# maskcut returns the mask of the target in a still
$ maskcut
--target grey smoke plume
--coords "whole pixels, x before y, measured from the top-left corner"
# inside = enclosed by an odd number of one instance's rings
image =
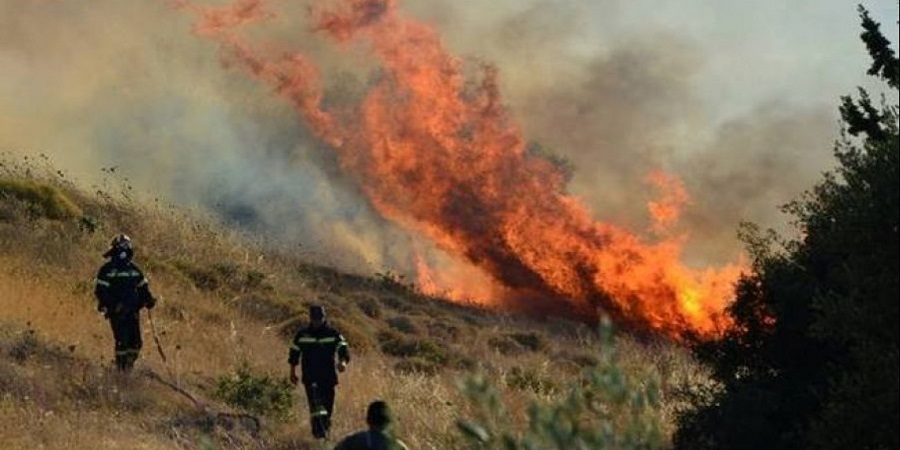
[[[438,26],[453,52],[491,62],[499,68],[506,101],[528,138],[568,158],[576,167],[570,190],[585,200],[600,219],[640,228],[646,226],[645,204],[651,194],[642,178],[651,170],[663,168],[681,176],[694,202],[685,213],[683,229],[692,231],[691,257],[699,263],[724,262],[740,251],[734,235],[738,221],[749,220],[775,226],[783,221],[776,208],[810,186],[830,163],[830,147],[837,131],[835,112],[838,96],[863,83],[865,62],[852,6],[838,8],[836,0],[781,7],[783,2],[756,2],[753,15],[735,5],[708,5],[692,0],[675,9],[646,1],[472,1],[430,0],[405,3],[407,11]],[[118,166],[139,189],[179,203],[207,208],[243,226],[330,255],[342,255],[337,262],[349,267],[411,269],[411,253],[425,244],[375,215],[355,184],[341,173],[329,150],[310,136],[287,104],[238,72],[224,69],[213,45],[189,35],[191,18],[169,8],[166,2],[0,0],[0,150],[26,154],[45,152],[67,171],[88,182],[97,181],[101,167]],[[361,49],[337,49],[310,31],[304,15],[306,2],[272,1],[280,17],[250,32],[256,40],[285,42],[315,58],[329,75],[329,102],[360,96],[373,69]],[[771,25],[795,19],[796,29],[782,30]],[[812,13],[822,20],[803,20]]]
[[[100,182],[101,168],[115,167],[140,191],[181,204],[209,209],[229,220],[316,253],[315,257],[356,269],[368,263],[375,268],[395,266],[407,261],[397,253],[410,239],[375,215],[352,183],[343,178],[328,150],[309,136],[290,108],[243,75],[226,70],[214,49],[189,34],[190,20],[161,2],[96,1],[20,2],[3,0],[0,8],[0,149],[25,154],[47,153],[62,168],[88,183]],[[315,39],[303,41],[304,51],[322,52]],[[275,29],[267,38],[275,39],[281,30]]]

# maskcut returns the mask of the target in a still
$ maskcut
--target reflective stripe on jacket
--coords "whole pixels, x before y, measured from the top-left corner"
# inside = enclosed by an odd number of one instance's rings
[[[302,380],[304,384],[316,383],[332,385],[337,384],[336,357],[338,361],[349,362],[350,358],[348,343],[340,333],[326,323],[317,328],[305,327],[298,330],[291,342],[288,361],[293,366],[300,363],[302,367]]]

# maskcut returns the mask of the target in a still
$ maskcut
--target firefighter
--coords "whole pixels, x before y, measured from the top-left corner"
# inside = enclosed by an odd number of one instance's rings
[[[366,419],[369,429],[365,431],[361,431],[346,437],[338,443],[334,450],[408,450],[408,447],[401,441],[393,437],[389,430],[392,423],[393,419],[390,409],[384,401],[374,401],[368,406]]]
[[[328,439],[335,396],[335,388],[338,383],[338,372],[343,372],[350,360],[348,345],[343,336],[327,323],[324,306],[314,305],[309,308],[309,325],[298,330],[293,338],[288,360],[290,367],[290,382],[295,385],[300,381],[303,383],[309,407],[311,427],[313,436],[318,439]],[[299,362],[302,366],[302,378],[298,377],[295,369]]]
[[[147,280],[141,271],[132,260],[133,254],[132,241],[127,235],[119,234],[113,238],[109,248],[103,256],[109,259],[99,270],[95,280],[95,295],[98,301],[97,310],[109,320],[115,342],[115,361],[117,369],[124,372],[129,372],[138,358],[142,345],[139,317],[139,309],[144,308],[151,309],[156,305],[156,300],[150,291]]]

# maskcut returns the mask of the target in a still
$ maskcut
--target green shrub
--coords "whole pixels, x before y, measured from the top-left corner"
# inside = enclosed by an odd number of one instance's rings
[[[385,331],[378,334],[381,350],[384,354],[392,356],[423,361],[438,367],[448,367],[466,370],[474,369],[478,364],[473,358],[463,355],[446,348],[429,339],[422,339],[407,337],[393,331]]]
[[[411,319],[405,316],[396,316],[391,318],[386,321],[389,326],[394,329],[407,334],[417,334],[418,330],[414,323],[413,323]]]
[[[275,380],[267,375],[254,375],[247,364],[241,364],[233,374],[219,376],[213,396],[232,406],[242,409],[254,414],[271,416],[281,420],[287,419],[291,415],[293,404],[293,388],[287,380]]]
[[[40,348],[40,343],[36,335],[35,330],[29,328],[21,333],[18,338],[12,341],[8,351],[10,356],[17,362],[22,363],[38,352]]]
[[[526,349],[533,351],[539,351],[544,349],[545,344],[541,336],[535,333],[514,333],[509,335],[510,338]]]
[[[264,273],[254,270],[250,270],[245,274],[244,281],[244,287],[248,289],[264,288],[271,288],[270,286],[264,285],[264,281],[266,277]]]
[[[98,218],[86,215],[80,218],[78,222],[79,229],[84,232],[89,233],[94,233],[99,230],[100,224]]]
[[[393,333],[382,333],[380,336],[382,353],[392,356],[410,358],[414,357],[422,359],[438,365],[444,365],[448,363],[450,358],[447,352],[440,346],[430,340],[406,338]]]
[[[357,305],[360,310],[367,316],[374,319],[379,319],[383,315],[381,306],[375,299],[371,298],[362,298],[357,300]]]
[[[25,203],[32,214],[36,216],[57,220],[67,219],[82,216],[82,210],[59,189],[50,185],[42,184],[27,180],[7,179],[0,179],[0,201],[8,197]]]

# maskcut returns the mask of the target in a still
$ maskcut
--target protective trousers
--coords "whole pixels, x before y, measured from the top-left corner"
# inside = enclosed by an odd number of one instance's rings
[[[310,420],[312,433],[315,438],[327,438],[330,428],[335,396],[335,384],[308,383],[304,385],[310,413]]]
[[[122,371],[128,371],[132,369],[142,347],[142,342],[139,318],[139,314],[136,312],[110,315],[109,319],[115,342],[115,357],[116,367]]]

